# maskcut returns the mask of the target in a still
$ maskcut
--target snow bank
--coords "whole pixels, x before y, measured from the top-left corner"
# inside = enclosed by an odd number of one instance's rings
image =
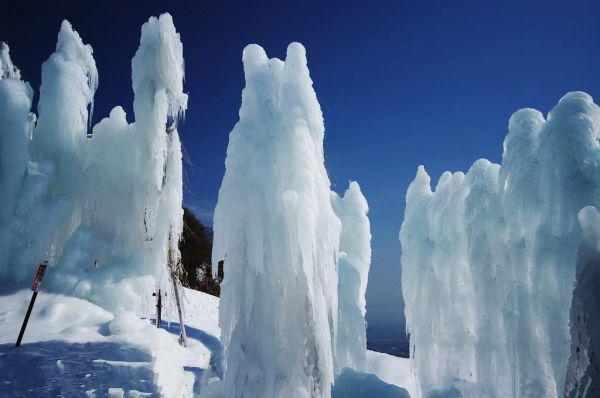
[[[86,300],[42,291],[38,297],[24,336],[22,346],[15,350],[14,346],[31,294],[29,290],[13,291],[5,285],[0,285],[0,355],[3,359],[0,363],[4,381],[0,386],[0,396],[83,396],[87,391],[89,396],[107,396],[110,390],[122,390],[130,396],[140,393],[152,396],[180,397],[193,395],[187,392],[184,366],[189,365],[185,354],[199,354],[202,346],[199,342],[185,350],[178,343],[178,334],[155,328],[148,319],[142,319],[130,312],[120,311],[115,315]],[[196,318],[199,314],[190,314]]]
[[[403,286],[408,327],[410,331],[415,372],[422,393],[456,387],[469,396],[504,397],[559,397],[565,392],[565,375],[569,354],[569,313],[576,273],[577,251],[583,241],[577,215],[584,206],[600,204],[599,145],[600,109],[586,93],[574,92],[564,96],[545,119],[540,112],[530,109],[519,110],[510,118],[508,135],[505,140],[502,165],[495,165],[483,159],[476,161],[467,174],[445,172],[432,192],[429,177],[422,165],[408,190],[406,212],[400,235],[402,246]]]
[[[0,232],[3,238],[0,250],[0,278],[4,281],[30,279],[38,263],[49,259],[46,287],[83,296],[115,312],[119,308],[141,312],[144,296],[149,296],[159,283],[167,291],[169,272],[179,264],[178,242],[182,229],[182,179],[181,150],[176,124],[187,108],[187,96],[183,91],[184,65],[182,45],[170,15],[152,18],[142,27],[140,45],[132,62],[135,123],[128,124],[122,107],[116,107],[88,133],[98,76],[91,46],[86,44],[66,20],[62,23],[55,51],[42,66],[38,124],[31,133],[31,88],[19,80],[19,72],[12,66],[6,45],[1,50],[0,108],[2,165],[0,172],[3,200],[0,209]]]

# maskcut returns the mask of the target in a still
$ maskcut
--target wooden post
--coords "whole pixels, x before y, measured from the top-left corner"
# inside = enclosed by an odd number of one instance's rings
[[[20,330],[16,344],[18,348],[21,344],[23,336],[35,302],[37,297],[38,292],[41,285],[41,282],[47,267],[47,261],[45,261],[39,265],[31,290],[33,291],[32,297],[29,305],[22,325]]]
[[[157,317],[156,324],[157,328],[161,328],[161,318],[162,302],[162,298],[161,289],[159,288],[157,293],[153,293],[153,296],[157,296],[157,302],[156,306],[157,310]]]

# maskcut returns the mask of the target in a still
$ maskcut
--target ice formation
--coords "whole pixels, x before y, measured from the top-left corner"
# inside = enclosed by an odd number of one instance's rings
[[[21,80],[20,72],[11,62],[8,45],[0,42],[0,184],[0,279],[9,278],[15,271],[8,268],[8,262],[11,240],[11,225],[19,199],[22,181],[25,175],[29,156],[29,144],[35,116],[30,112],[33,92],[29,84]]]
[[[0,83],[0,149],[3,163],[0,172],[3,199],[0,208],[0,230],[3,238],[0,256],[0,279],[5,280],[30,279],[39,261],[49,260],[53,267],[48,273],[47,285],[59,291],[71,292],[94,301],[110,309],[140,310],[142,295],[150,295],[156,284],[166,280],[167,262],[176,267],[178,260],[178,242],[182,227],[182,180],[180,143],[176,126],[187,105],[187,96],[183,91],[184,72],[182,46],[170,15],[165,14],[151,19],[142,26],[140,45],[132,62],[135,122],[129,125],[122,107],[116,107],[88,133],[98,77],[91,46],[85,44],[67,21],[62,23],[55,52],[43,63],[37,125],[33,128],[31,109],[31,88],[19,79],[19,74],[10,61],[7,47],[3,45],[1,53],[2,79]]]
[[[564,96],[545,119],[540,112],[524,108],[511,116],[501,165],[493,164],[484,159],[478,160],[467,173],[444,173],[433,192],[425,169],[421,166],[408,190],[405,217],[400,234],[402,246],[403,285],[407,322],[410,332],[415,373],[423,395],[434,389],[458,389],[469,396],[494,397],[563,397],[570,344],[569,314],[576,277],[577,254],[583,238],[577,215],[584,206],[600,204],[600,150],[599,146],[600,110],[587,93],[573,92]]]
[[[358,371],[364,371],[364,367],[366,352],[366,327],[365,318],[366,306],[365,297],[371,258],[370,235],[370,224],[367,216],[368,205],[357,182],[351,182],[349,187],[342,199],[333,192],[332,197],[334,211],[341,221],[341,231],[338,264],[338,318],[336,352],[336,369],[348,368]]]
[[[323,142],[324,132],[323,118],[309,74],[304,47],[297,42],[288,46],[286,60],[269,59],[261,47],[251,44],[244,49],[243,58],[246,86],[243,90],[239,121],[230,134],[226,162],[226,171],[220,190],[214,220],[213,264],[224,259],[226,269],[221,296],[220,324],[224,349],[224,395],[231,397],[329,397],[336,372],[336,331],[338,327],[338,255],[344,258],[343,289],[349,313],[340,315],[352,323],[352,331],[357,331],[356,342],[364,344],[364,299],[358,298],[364,291],[370,259],[370,237],[366,203],[357,184],[352,184],[343,200],[331,193],[329,180],[324,164]],[[355,359],[349,352],[342,362],[350,366]],[[340,238],[346,254],[340,253]],[[346,221],[348,230],[342,230]]]

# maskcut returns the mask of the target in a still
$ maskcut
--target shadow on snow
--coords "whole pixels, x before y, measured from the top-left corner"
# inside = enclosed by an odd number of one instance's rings
[[[109,388],[122,388],[125,392],[134,390],[146,393],[153,397],[159,397],[158,389],[154,381],[154,374],[151,367],[151,356],[137,349],[119,344],[108,342],[84,343],[73,343],[58,341],[46,341],[39,343],[24,344],[19,349],[12,344],[0,344],[0,396],[22,397],[43,396],[81,396],[85,391],[94,390],[98,396],[107,396]]]

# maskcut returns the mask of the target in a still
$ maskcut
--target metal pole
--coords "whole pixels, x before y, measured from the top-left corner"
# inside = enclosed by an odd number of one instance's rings
[[[28,308],[22,325],[19,334],[16,344],[18,348],[21,344],[22,339],[29,319],[38,293],[37,291],[34,291]]]

